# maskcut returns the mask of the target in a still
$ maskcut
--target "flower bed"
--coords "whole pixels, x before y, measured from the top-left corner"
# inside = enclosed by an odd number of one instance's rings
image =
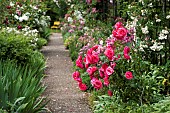
[[[113,23],[109,20],[107,20],[107,24],[99,16],[101,13],[97,6],[103,1],[93,1],[89,0],[85,2],[81,1],[81,8],[75,0],[70,6],[71,8],[65,16],[65,20],[63,22],[62,32],[66,48],[70,50],[70,55],[75,65],[74,66],[75,71],[72,75],[73,78],[77,83],[80,90],[91,93],[90,101],[93,106],[94,113],[100,113],[104,112],[108,113],[113,112],[154,112],[159,111],[157,112],[170,111],[167,107],[168,105],[165,101],[167,100],[166,95],[169,99],[169,78],[170,72],[169,68],[170,64],[169,54],[169,27],[165,26],[164,22],[168,21],[168,19],[164,20],[163,24],[157,24],[158,18],[154,18],[150,15],[156,14],[152,11],[156,8],[146,4],[150,3],[156,5],[156,1],[152,2],[147,1],[137,2],[132,2],[132,4],[126,4],[123,6],[129,8],[122,10],[127,13],[131,18],[125,20],[121,18],[116,18]],[[135,7],[138,7],[142,9],[145,8],[145,15]],[[161,11],[157,10],[158,15],[161,15]],[[165,102],[166,104],[161,108],[159,107]],[[167,11],[167,16],[162,17],[168,17],[168,9]],[[156,109],[156,105],[160,110]]]

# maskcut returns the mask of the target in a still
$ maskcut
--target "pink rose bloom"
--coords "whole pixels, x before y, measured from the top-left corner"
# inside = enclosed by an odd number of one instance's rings
[[[99,59],[99,57],[97,53],[93,52],[92,54],[88,54],[87,52],[86,59],[86,63],[89,64],[94,64],[98,63]]]
[[[111,75],[114,71],[112,67],[111,69],[110,65],[108,68],[107,66],[106,73],[107,75]]]
[[[125,46],[124,49],[124,54],[129,54],[130,50],[131,49],[127,46]]]
[[[76,61],[76,66],[82,69],[84,68],[82,57],[83,56],[79,56],[77,60]]]
[[[123,28],[125,27],[121,27],[117,29],[112,31],[112,33],[115,38],[119,40],[123,40],[125,36],[126,38],[127,35],[127,31],[128,33],[127,29]]]
[[[103,87],[102,82],[96,78],[93,78],[91,81],[91,83],[95,89],[99,90],[100,89]]]
[[[81,83],[77,84],[79,85],[79,89],[82,91],[88,90],[87,89],[87,88],[86,84]]]
[[[110,60],[112,60],[114,55],[114,51],[111,47],[107,47],[104,53],[108,58]]]
[[[131,59],[129,58],[131,57],[127,54],[124,54],[124,58],[127,60]]]
[[[116,66],[116,62],[112,63],[111,62],[111,67],[114,69]]]
[[[96,8],[92,8],[92,13],[96,13],[97,12]]]
[[[117,29],[118,29],[122,27],[123,27],[123,26],[122,22],[118,22],[113,26]]]
[[[108,86],[110,84],[109,79],[110,78],[106,77],[104,79],[104,85]]]
[[[100,68],[99,71],[100,77],[103,78],[104,78],[105,75],[103,70]]]
[[[87,71],[89,75],[93,75],[95,71],[97,71],[98,70],[96,66],[92,66],[94,67],[88,67]]]
[[[108,94],[110,97],[113,96],[113,92],[110,90],[108,90]]]
[[[80,76],[80,73],[78,71],[74,71],[76,72],[73,72],[72,76],[74,80],[79,81],[80,79],[79,80]]]
[[[86,0],[87,5],[88,4],[91,4],[92,2],[92,0]]]
[[[106,74],[106,70],[108,66],[105,62],[99,70],[100,77],[103,78],[107,75],[104,74]]]
[[[124,51],[124,58],[128,60],[130,59],[130,56],[128,55],[130,51],[130,48],[127,46],[125,46],[124,49],[123,53]]]
[[[133,77],[132,72],[128,71],[125,73],[125,77],[129,80],[131,80]]]

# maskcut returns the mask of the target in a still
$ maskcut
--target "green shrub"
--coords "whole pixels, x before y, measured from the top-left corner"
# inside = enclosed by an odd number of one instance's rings
[[[2,33],[1,31],[0,38],[0,49],[1,47],[0,53],[0,57],[3,61],[4,60],[8,59],[16,61],[18,63],[24,64],[29,62],[33,54],[37,54],[36,53],[35,49],[38,48],[40,48],[44,43],[45,45],[46,41],[44,39],[36,41],[39,46],[37,46],[33,45],[31,39],[28,37],[26,37],[22,35],[18,35],[10,33],[5,33],[7,32]]]
[[[35,64],[35,66],[34,67],[30,67],[29,65],[22,66],[18,66],[14,63],[11,61],[7,61],[0,61],[0,106],[1,112],[3,109],[4,113],[5,113],[5,109],[7,112],[14,113],[36,113],[42,111],[44,108],[44,104],[42,104],[45,98],[40,98],[41,95],[44,91],[45,89],[46,88],[41,86],[41,81],[43,77],[44,65],[44,63]]]
[[[147,104],[140,105],[134,102],[128,102],[126,103],[122,102],[122,101],[119,97],[115,96],[111,97],[104,95],[100,96],[98,96],[98,100],[96,101],[94,101],[94,108],[93,106],[94,113],[169,113],[170,111],[170,97],[167,97],[162,100],[161,99],[158,103],[154,103],[150,105],[145,105]]]

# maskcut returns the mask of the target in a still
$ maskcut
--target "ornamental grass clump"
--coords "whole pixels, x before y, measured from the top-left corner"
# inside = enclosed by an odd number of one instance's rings
[[[44,101],[45,99],[44,97],[40,97],[44,91],[45,89],[46,88],[41,85],[41,80],[43,79],[44,65],[44,63],[35,63],[35,64],[34,68],[30,67],[30,65],[20,66],[17,65],[13,62],[9,60],[5,61],[0,61],[0,112],[4,113],[8,112],[9,113],[37,113],[41,111],[45,110],[45,105]]]

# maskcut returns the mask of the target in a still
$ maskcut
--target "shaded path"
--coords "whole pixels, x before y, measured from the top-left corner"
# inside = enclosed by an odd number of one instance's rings
[[[71,76],[73,71],[72,68],[73,65],[70,58],[69,57],[69,51],[67,50],[65,50],[62,40],[61,34],[57,33],[55,33],[51,35],[50,40],[48,46],[44,46],[41,51],[45,56],[47,60],[47,67],[46,72],[47,76],[43,81],[44,84],[47,85],[47,88],[44,94],[46,96],[50,99],[50,101],[47,106],[49,110],[53,113],[91,113],[91,112],[87,104],[86,97],[85,93],[84,93],[80,91],[79,90],[76,83],[72,78],[72,76]]]

